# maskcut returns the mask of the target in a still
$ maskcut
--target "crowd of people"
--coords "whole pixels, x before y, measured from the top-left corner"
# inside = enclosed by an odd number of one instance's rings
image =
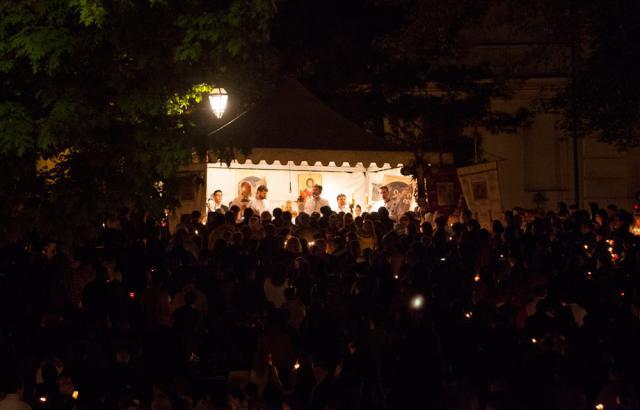
[[[504,213],[489,229],[482,228],[467,209],[456,218],[440,215],[424,221],[411,211],[392,219],[385,207],[356,216],[324,206],[296,216],[277,208],[258,214],[233,204],[210,211],[204,225],[199,211],[184,218],[172,234],[141,210],[125,210],[108,218],[94,241],[64,243],[36,235],[2,246],[0,260],[1,322],[0,337],[1,409],[266,409],[493,409],[640,409],[640,239],[630,232],[634,216],[613,206],[583,210],[561,204],[553,211],[515,209]]]

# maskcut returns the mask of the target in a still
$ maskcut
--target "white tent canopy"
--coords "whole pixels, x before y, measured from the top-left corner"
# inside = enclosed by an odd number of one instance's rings
[[[409,178],[400,175],[401,164],[371,164],[367,166],[361,163],[350,163],[337,164],[332,161],[325,165],[319,162],[312,164],[303,161],[297,164],[292,161],[281,162],[277,160],[270,164],[263,160],[256,163],[249,160],[242,163],[235,161],[228,165],[219,163],[207,165],[207,191],[208,195],[219,189],[223,191],[225,204],[229,202],[238,194],[241,181],[251,181],[254,189],[260,184],[266,184],[269,189],[268,198],[273,207],[290,208],[297,209],[295,203],[301,191],[305,189],[304,181],[310,177],[324,186],[322,196],[328,200],[332,208],[337,208],[337,194],[345,194],[349,203],[359,204],[365,210],[375,208],[378,200],[377,187],[389,180],[410,182]]]
[[[278,89],[254,108],[220,128],[210,133],[210,137],[240,148],[244,142],[251,148],[249,154],[238,154],[232,164],[225,164],[210,156],[206,171],[205,198],[209,198],[216,189],[223,190],[223,202],[227,204],[238,195],[240,183],[246,180],[252,184],[254,194],[258,185],[264,184],[269,188],[268,196],[271,206],[297,210],[296,201],[309,177],[323,186],[323,195],[335,209],[337,194],[346,194],[348,203],[360,204],[363,210],[376,209],[379,185],[396,182],[398,189],[411,184],[410,178],[401,176],[400,167],[413,161],[413,153],[365,131],[331,109],[294,79],[286,79]],[[452,154],[426,153],[426,161],[435,164],[452,164]]]

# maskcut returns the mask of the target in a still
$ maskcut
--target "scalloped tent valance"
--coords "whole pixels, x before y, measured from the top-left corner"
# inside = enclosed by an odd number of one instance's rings
[[[365,168],[376,167],[381,168],[385,166],[397,167],[411,162],[413,157],[412,152],[402,151],[377,151],[335,150],[289,149],[254,148],[249,155],[238,155],[236,161],[241,164],[245,163],[252,164],[278,165],[285,166],[289,164],[321,167],[321,166],[344,167],[358,167]],[[440,164],[440,154],[431,152],[424,155],[427,162],[434,164]],[[454,163],[452,154],[446,153],[442,155],[442,163],[446,165]],[[218,158],[209,155],[209,163],[219,162]]]

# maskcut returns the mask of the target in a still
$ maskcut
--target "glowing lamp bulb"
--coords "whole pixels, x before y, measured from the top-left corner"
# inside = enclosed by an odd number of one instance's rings
[[[223,115],[225,111],[227,105],[228,99],[228,94],[224,88],[214,88],[209,96],[209,100],[211,108],[215,116],[220,119]]]
[[[424,299],[422,295],[417,295],[413,297],[411,301],[411,307],[414,309],[420,309],[423,307],[424,303]]]

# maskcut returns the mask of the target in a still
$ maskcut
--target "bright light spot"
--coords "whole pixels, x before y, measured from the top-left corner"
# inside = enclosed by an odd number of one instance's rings
[[[586,244],[583,246],[586,251],[588,249],[588,245]]]
[[[464,314],[465,318],[469,319],[473,316],[473,312],[469,311],[470,312],[467,312]]]
[[[209,101],[213,112],[217,118],[221,118],[223,115],[226,108],[227,103],[228,99],[228,94],[224,88],[214,88],[209,96]]]
[[[399,275],[395,274],[394,277],[394,279],[399,279]]]
[[[195,231],[195,235],[198,235],[199,233],[200,232],[196,229]]]
[[[72,398],[77,400],[79,395],[79,392],[76,390],[74,390],[72,394]]]
[[[420,309],[423,307],[424,303],[424,299],[422,295],[417,295],[413,297],[411,301],[411,307],[414,309]]]
[[[43,403],[46,403],[47,401],[47,397],[43,396],[39,398],[39,401]]]
[[[129,291],[129,296],[131,300],[132,298],[132,301],[135,297],[135,292],[131,291],[130,293]]]
[[[537,343],[537,339],[535,338],[531,338],[531,342],[532,344],[536,344]]]
[[[442,257],[444,258],[440,258],[440,261],[444,261],[442,262],[446,261],[446,258]]]
[[[296,361],[293,368],[295,369],[293,370],[297,370],[301,367],[300,366],[299,362]]]
[[[476,274],[473,279],[474,279],[474,282],[478,282],[482,279],[481,278],[479,274]]]
[[[604,410],[604,405],[602,403],[598,403],[595,407],[596,410]]]

